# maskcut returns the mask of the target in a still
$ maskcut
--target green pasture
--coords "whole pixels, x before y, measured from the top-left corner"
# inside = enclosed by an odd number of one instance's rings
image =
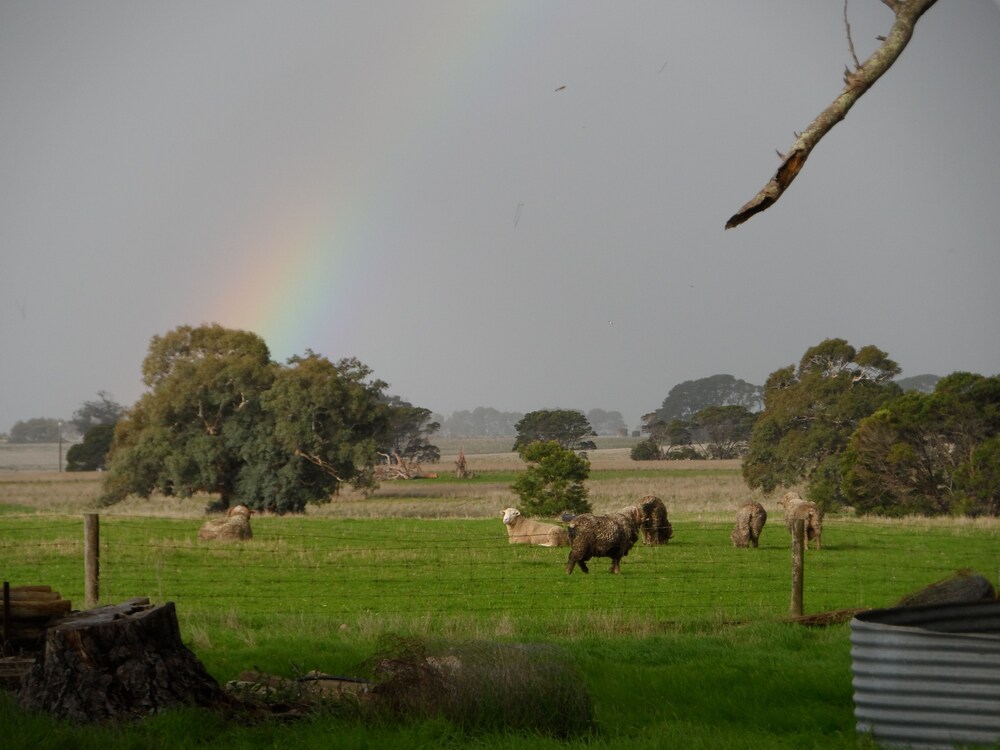
[[[293,677],[311,669],[353,676],[386,636],[407,636],[434,642],[546,643],[564,649],[583,676],[594,707],[594,724],[586,734],[556,739],[539,732],[460,727],[440,718],[377,723],[332,713],[289,724],[266,722],[248,725],[201,710],[174,711],[126,728],[76,728],[18,712],[9,698],[0,698],[0,716],[8,730],[5,747],[332,747],[855,748],[847,625],[810,627],[786,622],[791,586],[789,538],[778,519],[767,524],[759,549],[734,549],[729,540],[730,523],[681,518],[674,520],[675,538],[660,548],[636,546],[624,561],[622,576],[609,575],[607,559],[592,560],[590,575],[564,573],[567,550],[510,545],[499,519],[343,519],[319,517],[253,517],[254,539],[233,545],[197,541],[200,520],[102,514],[100,521],[101,601],[111,603],[139,596],[175,602],[184,639],[221,683],[250,668]],[[888,606],[905,594],[964,568],[974,568],[995,581],[1000,565],[1000,526],[968,522],[912,521],[885,524],[827,516],[823,549],[806,554],[805,612]],[[83,596],[83,525],[81,516],[15,512],[0,511],[0,575],[13,585],[48,584],[79,606]]]

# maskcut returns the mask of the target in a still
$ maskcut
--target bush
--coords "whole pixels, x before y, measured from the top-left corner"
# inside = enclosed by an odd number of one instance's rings
[[[662,460],[663,454],[658,443],[651,437],[635,445],[631,450],[629,455],[631,459],[636,461],[651,460]]]
[[[67,453],[66,471],[90,471],[103,470],[112,441],[114,433],[114,425],[106,424],[100,424],[90,429],[86,434],[82,442],[71,447]]]
[[[529,464],[528,468],[518,476],[511,488],[520,498],[520,509],[528,515],[554,516],[566,511],[577,513],[589,512],[591,508],[586,498],[588,490],[582,485],[589,475],[590,461],[571,450],[561,447],[557,441],[535,441],[519,449],[520,457]]]
[[[694,448],[690,446],[674,447],[667,451],[663,457],[667,460],[703,460],[704,457]]]
[[[585,733],[593,727],[593,705],[581,674],[561,648],[547,644],[494,643],[485,641],[433,644],[422,639],[391,636],[382,640],[379,651],[362,666],[362,671],[369,672],[374,683],[369,709],[376,714],[408,718],[444,717],[461,728],[512,731],[526,730],[561,737]]]

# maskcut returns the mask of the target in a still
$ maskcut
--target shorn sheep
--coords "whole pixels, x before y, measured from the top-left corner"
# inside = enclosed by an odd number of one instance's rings
[[[637,506],[629,506],[621,511],[607,515],[580,514],[573,519],[569,526],[570,552],[567,564],[567,574],[571,574],[577,565],[584,574],[590,572],[586,564],[592,557],[608,557],[612,559],[611,573],[619,574],[621,559],[626,556],[638,538],[642,520],[642,509]]]
[[[201,528],[198,535],[199,540],[248,540],[252,538],[252,532],[250,524],[250,517],[254,512],[244,505],[237,505],[230,508],[225,518],[208,520]]]
[[[542,522],[526,518],[515,508],[507,508],[502,511],[503,521],[507,529],[509,544],[530,544],[549,547],[570,546],[570,541],[567,529],[556,524]]]
[[[738,509],[735,527],[731,533],[731,538],[734,546],[738,548],[758,547],[759,538],[767,519],[767,512],[761,503],[749,500]]]
[[[655,496],[646,496],[640,500],[639,506],[642,512],[641,531],[644,544],[649,545],[666,544],[673,535],[672,526],[667,517],[667,511],[661,499]]]
[[[822,525],[823,513],[817,504],[803,499],[797,492],[786,492],[779,504],[784,510],[786,523],[789,533],[793,533],[795,519],[800,519],[804,521],[806,536],[805,545],[807,549],[809,541],[815,541],[816,550],[821,549]]]

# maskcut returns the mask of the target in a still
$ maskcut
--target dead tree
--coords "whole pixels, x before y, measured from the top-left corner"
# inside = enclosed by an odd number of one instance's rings
[[[474,473],[467,468],[466,458],[464,452],[464,448],[460,448],[456,465],[455,475],[457,479],[468,479],[474,477]]]

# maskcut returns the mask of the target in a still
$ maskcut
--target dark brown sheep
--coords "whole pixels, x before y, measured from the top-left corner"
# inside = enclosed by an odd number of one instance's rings
[[[758,547],[759,537],[767,519],[766,509],[760,502],[748,501],[741,506],[737,513],[735,527],[730,535],[734,546],[739,548]]]
[[[640,500],[640,506],[642,513],[641,531],[644,544],[649,545],[666,544],[673,535],[672,526],[667,517],[667,511],[661,499],[655,496],[646,496]]]
[[[583,573],[590,572],[586,564],[592,557],[608,557],[612,559],[611,573],[619,574],[621,559],[626,556],[638,538],[642,517],[642,509],[636,506],[630,506],[622,511],[606,515],[583,514],[575,517],[569,525],[570,552],[567,564],[567,574],[571,574],[577,564]]]

